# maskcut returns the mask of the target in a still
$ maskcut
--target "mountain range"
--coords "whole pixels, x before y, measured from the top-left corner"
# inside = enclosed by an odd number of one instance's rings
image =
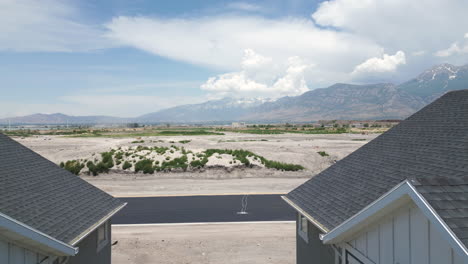
[[[105,116],[70,116],[62,114],[37,114],[26,116],[0,119],[0,124],[5,124],[9,122],[17,124],[88,124],[138,122],[145,123],[160,123],[164,122],[181,123],[227,122],[232,121],[267,122],[308,122],[321,120],[344,119],[362,120],[377,119],[404,119],[424,106],[448,91],[453,90],[468,89],[468,65],[462,66],[456,66],[448,64],[441,64],[425,71],[415,78],[398,85],[384,83],[361,85],[338,83],[327,88],[315,89],[298,96],[290,97],[284,97],[274,100],[243,98],[226,98],[208,101],[200,104],[191,104],[178,106],[143,115],[135,118],[124,118]]]

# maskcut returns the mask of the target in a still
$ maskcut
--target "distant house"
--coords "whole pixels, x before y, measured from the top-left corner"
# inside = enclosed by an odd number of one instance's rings
[[[106,264],[111,263],[111,219],[125,204],[51,162],[15,141],[0,133],[0,264],[78,264]]]
[[[231,127],[234,128],[242,128],[246,127],[246,123],[244,122],[232,122]]]
[[[349,264],[364,263],[421,264],[425,263],[442,264],[468,264],[468,89],[448,93],[391,129],[295,189],[283,198],[297,211],[297,264]]]

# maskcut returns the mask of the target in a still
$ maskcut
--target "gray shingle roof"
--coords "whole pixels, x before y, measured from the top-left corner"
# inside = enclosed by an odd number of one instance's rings
[[[0,212],[63,242],[69,243],[104,217],[123,204],[120,200],[116,199],[85,181],[63,169],[15,141],[0,133]]]
[[[458,199],[465,199],[467,194],[465,185],[450,186],[438,185],[431,186],[441,177],[449,178],[448,182],[468,176],[468,90],[461,90],[448,93],[399,124],[330,167],[289,193],[287,197],[299,206],[328,229],[332,229],[361,210],[393,187],[406,179],[417,178],[420,183],[432,183],[427,186],[420,187],[421,192],[426,191],[425,195],[429,195],[428,199],[441,213],[453,228],[468,227],[468,217],[466,203],[462,205]],[[444,192],[445,200],[437,202],[433,199],[438,191]],[[453,188],[466,191],[462,194],[450,193]],[[459,230],[464,234],[460,239],[467,236],[467,229]],[[453,206],[454,210],[442,211]],[[422,180],[431,178],[435,180]]]
[[[468,175],[461,177],[427,177],[414,179],[412,182],[418,191],[431,205],[445,222],[465,245],[468,245]]]

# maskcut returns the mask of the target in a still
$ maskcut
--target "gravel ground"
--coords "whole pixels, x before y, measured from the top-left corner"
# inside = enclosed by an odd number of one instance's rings
[[[119,241],[112,249],[112,260],[114,264],[146,264],[153,263],[176,264],[206,264],[210,263],[237,264],[295,264],[295,223],[278,223],[270,222],[268,223],[239,223],[188,225],[164,225],[142,226],[113,226],[112,241]]]

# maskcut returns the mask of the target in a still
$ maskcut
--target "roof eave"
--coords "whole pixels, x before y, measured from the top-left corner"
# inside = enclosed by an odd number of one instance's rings
[[[56,239],[46,234],[4,214],[0,212],[0,227],[12,233],[21,238],[21,240],[26,242],[29,241],[34,242],[41,245],[45,248],[47,252],[52,253],[56,255],[63,256],[75,256],[78,252],[78,248],[71,246],[66,243]]]
[[[327,228],[314,218],[304,210],[301,208],[291,200],[285,196],[281,196],[282,199],[297,211],[301,214],[303,215],[313,224],[321,231],[325,233],[328,233],[329,231]]]
[[[111,218],[117,213],[124,208],[127,204],[128,203],[123,203],[115,209],[113,210],[108,214],[102,218],[89,228],[87,229],[70,242],[71,245],[75,246],[85,238],[91,233],[97,229],[100,226]]]
[[[432,224],[439,229],[442,236],[445,237],[452,247],[462,255],[468,255],[468,250],[466,247],[448,226],[429,203],[416,189],[407,179],[396,186],[356,214],[339,225],[326,234],[320,237],[324,244],[332,244],[341,242],[357,232],[365,225],[369,222],[396,208],[406,201],[411,200],[417,205]]]

